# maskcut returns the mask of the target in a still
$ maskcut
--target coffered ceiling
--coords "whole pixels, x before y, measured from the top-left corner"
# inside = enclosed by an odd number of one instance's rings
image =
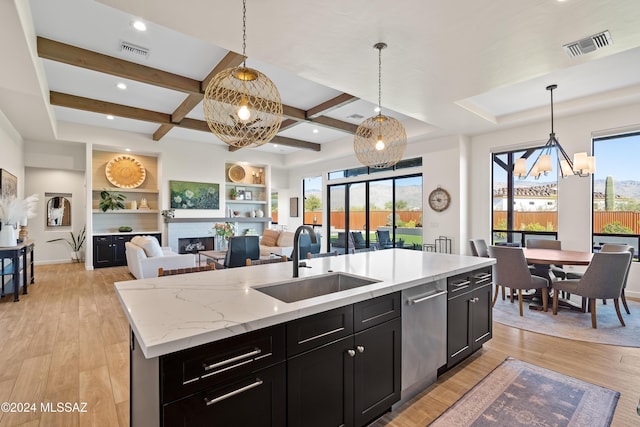
[[[275,81],[285,105],[285,120],[274,142],[258,149],[285,154],[300,150],[321,151],[323,145],[350,139],[360,121],[376,113],[378,55],[372,44],[383,40],[390,46],[382,52],[382,101],[384,113],[400,119],[406,127],[411,144],[444,135],[481,133],[548,118],[548,84],[559,84],[554,96],[557,117],[640,101],[640,1],[634,0],[509,0],[475,1],[409,0],[399,3],[377,0],[247,0],[247,65],[258,69]],[[1,34],[0,51],[13,60],[0,74],[0,108],[25,138],[46,139],[59,122],[71,122],[141,133],[151,140],[180,139],[225,145],[212,135],[205,124],[201,100],[206,83],[218,70],[240,63],[242,46],[242,3],[238,0],[100,0],[5,0],[0,7]],[[610,31],[611,45],[577,57],[570,57],[562,46],[605,30]],[[149,50],[145,56],[132,54],[120,48],[123,42]],[[136,31],[131,24],[138,18],[148,24],[145,32]],[[117,83],[125,83],[126,90],[117,89]]]

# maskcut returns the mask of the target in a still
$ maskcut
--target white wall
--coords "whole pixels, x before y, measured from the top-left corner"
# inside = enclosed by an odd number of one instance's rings
[[[13,175],[17,177],[18,185],[18,192],[17,197],[21,198],[24,197],[24,170],[23,139],[7,119],[3,112],[0,109],[0,169],[4,169]]]
[[[85,194],[85,171],[63,170],[26,167],[25,172],[26,184],[25,189],[25,195],[37,194],[39,198],[37,216],[28,220],[28,237],[36,242],[35,263],[40,264],[70,262],[70,246],[64,242],[47,243],[48,240],[59,238],[69,239],[71,230],[77,236],[81,229],[85,226],[87,206]],[[69,199],[71,206],[71,227],[46,227],[46,202],[45,193],[68,193],[72,195]],[[85,247],[91,242],[85,242]]]
[[[470,193],[470,236],[491,240],[491,204],[487,201],[491,200],[491,153],[517,148],[540,146],[548,140],[549,122],[538,123],[472,137],[471,142]],[[584,151],[591,152],[592,136],[599,136],[616,133],[622,129],[629,130],[630,128],[640,129],[640,105],[635,104],[629,106],[565,117],[555,117],[554,127],[559,142],[568,153]],[[563,248],[575,250],[590,251],[592,246],[591,237],[591,179],[573,176],[558,181],[558,239],[563,242]],[[633,263],[626,294],[630,296],[640,297],[640,264]]]

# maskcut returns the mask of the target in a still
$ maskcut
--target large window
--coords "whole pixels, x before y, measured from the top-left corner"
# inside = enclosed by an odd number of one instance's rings
[[[322,225],[322,217],[323,213],[322,206],[322,176],[303,178],[303,189],[304,205],[303,224],[307,225],[318,226]]]
[[[423,184],[421,175],[408,176],[367,181],[361,181],[345,184],[332,185],[328,187],[328,202],[330,206],[328,248],[345,253],[353,244],[356,250],[374,246],[378,248],[377,231],[384,231],[395,247],[414,249],[422,249],[422,194]],[[348,237],[353,232],[362,235],[362,241],[350,243]]]
[[[537,179],[531,177],[523,178],[516,178],[513,174],[513,167],[517,159],[523,157],[527,159],[527,171],[532,167],[537,158],[541,148],[534,148],[527,150],[520,150],[493,154],[492,219],[493,243],[508,243],[524,245],[527,238],[534,235],[557,237],[557,173],[556,169],[552,172]],[[555,152],[552,152],[552,164],[556,165]]]
[[[593,139],[593,153],[596,159],[596,171],[593,177],[593,236],[594,250],[598,250],[603,243],[622,243],[634,246],[636,261],[638,255],[640,232],[640,170],[637,165],[637,156],[634,154],[640,152],[640,132]]]

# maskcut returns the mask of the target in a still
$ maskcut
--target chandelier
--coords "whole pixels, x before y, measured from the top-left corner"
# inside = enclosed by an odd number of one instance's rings
[[[585,177],[595,173],[595,156],[589,156],[584,152],[574,154],[573,162],[569,157],[555,136],[554,127],[553,104],[553,90],[557,88],[556,84],[545,87],[550,92],[551,104],[551,131],[548,141],[539,153],[532,167],[527,172],[526,161],[525,157],[517,159],[514,166],[514,175],[519,178],[524,178],[531,176],[537,179],[542,175],[547,175],[552,169],[552,163],[551,156],[552,150],[556,150],[557,166],[562,178],[572,175],[576,175]]]
[[[257,147],[269,142],[279,131],[282,120],[283,109],[279,92],[273,82],[265,75],[257,70],[246,67],[246,0],[243,0],[243,41],[242,52],[244,59],[242,66],[226,69],[215,75],[206,88],[203,102],[205,119],[211,131],[221,140],[228,145],[241,148],[252,146]]]
[[[354,139],[354,149],[356,156],[361,163],[366,166],[379,169],[391,167],[397,163],[402,157],[406,148],[407,142],[406,133],[404,128],[400,122],[394,118],[382,114],[381,101],[381,51],[388,46],[384,43],[380,42],[372,46],[379,51],[378,72],[378,114],[363,121],[357,128]]]

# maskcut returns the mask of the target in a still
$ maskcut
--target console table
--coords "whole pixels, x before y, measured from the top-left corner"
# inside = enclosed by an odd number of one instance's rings
[[[34,284],[34,244],[32,240],[25,240],[16,246],[8,247],[0,247],[0,261],[1,259],[0,279],[2,282],[2,296],[5,296],[5,288],[4,275],[11,275],[12,279],[8,283],[13,285],[14,289],[14,302],[19,300],[20,274],[22,270],[22,276],[23,294],[27,294],[27,290],[28,284]],[[7,259],[11,260],[10,264],[4,265]]]

